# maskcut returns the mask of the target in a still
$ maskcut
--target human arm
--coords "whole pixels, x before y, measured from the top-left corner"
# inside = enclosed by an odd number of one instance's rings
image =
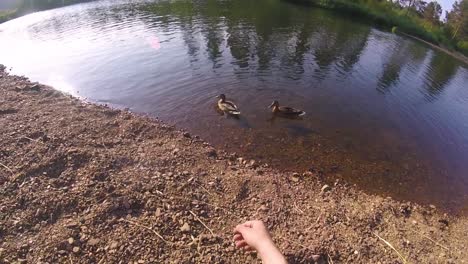
[[[246,250],[256,250],[261,259],[264,264],[286,264],[287,262],[285,258],[273,242],[273,241],[267,229],[262,221],[254,220],[256,221],[248,221],[244,223],[237,226],[234,230],[234,240],[237,248],[240,248]]]

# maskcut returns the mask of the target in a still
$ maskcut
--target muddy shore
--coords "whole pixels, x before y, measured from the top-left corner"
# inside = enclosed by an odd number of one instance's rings
[[[214,148],[200,138],[167,125],[155,119],[84,102],[43,85],[29,82],[26,78],[10,75],[1,67],[0,78],[0,263],[258,263],[255,254],[245,254],[234,249],[232,241],[232,228],[242,221],[255,218],[266,221],[278,246],[292,263],[403,263],[402,257],[409,263],[468,263],[467,217],[454,217],[443,214],[439,208],[395,201],[391,198],[366,194],[343,182],[325,185],[320,173],[312,171],[292,173],[281,173],[257,161],[245,160],[235,154]]]

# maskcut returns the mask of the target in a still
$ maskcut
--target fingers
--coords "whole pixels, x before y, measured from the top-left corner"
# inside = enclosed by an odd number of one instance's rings
[[[241,225],[237,225],[234,230],[234,233],[241,233],[245,231],[245,230],[250,227],[248,227],[243,224],[239,224]]]
[[[254,248],[250,247],[252,246],[246,245],[248,246],[244,246],[243,249],[245,251],[254,251]]]
[[[256,225],[263,225],[263,222],[258,220],[253,220],[251,221],[247,221],[242,224],[236,226],[234,230],[234,233],[241,233],[243,229],[244,231],[245,229],[246,228],[253,228],[255,224]]]
[[[247,221],[243,224],[244,226],[252,228],[254,225],[260,223],[258,222],[262,222],[258,220],[250,220],[252,221]]]
[[[245,240],[237,240],[239,241],[235,241],[235,244],[237,248],[243,248],[249,245],[247,243]]]
[[[233,238],[235,240],[233,241],[243,240],[243,238],[241,234],[235,234]]]

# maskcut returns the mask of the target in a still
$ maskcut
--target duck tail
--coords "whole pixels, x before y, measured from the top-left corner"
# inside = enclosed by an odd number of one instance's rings
[[[298,116],[303,116],[307,113],[305,111],[301,111]]]
[[[229,112],[231,115],[239,115],[242,113],[239,111],[233,111]]]

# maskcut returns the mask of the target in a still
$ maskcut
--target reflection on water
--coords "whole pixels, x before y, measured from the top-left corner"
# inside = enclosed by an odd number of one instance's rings
[[[275,0],[201,1],[100,1],[37,13],[0,25],[0,62],[13,67],[13,72],[27,75],[33,79],[61,87],[97,102],[101,102],[155,115],[201,136],[218,146],[254,159],[260,159],[281,169],[323,171],[330,181],[339,178],[357,184],[368,191],[410,200],[437,204],[455,211],[466,205],[468,190],[468,92],[466,88],[468,73],[466,67],[450,57],[413,41],[360,24],[320,9],[306,9]],[[307,111],[306,117],[301,120],[273,118],[267,107],[274,99]],[[223,92],[237,102],[243,114],[240,119],[226,118],[215,111],[215,96]]]

